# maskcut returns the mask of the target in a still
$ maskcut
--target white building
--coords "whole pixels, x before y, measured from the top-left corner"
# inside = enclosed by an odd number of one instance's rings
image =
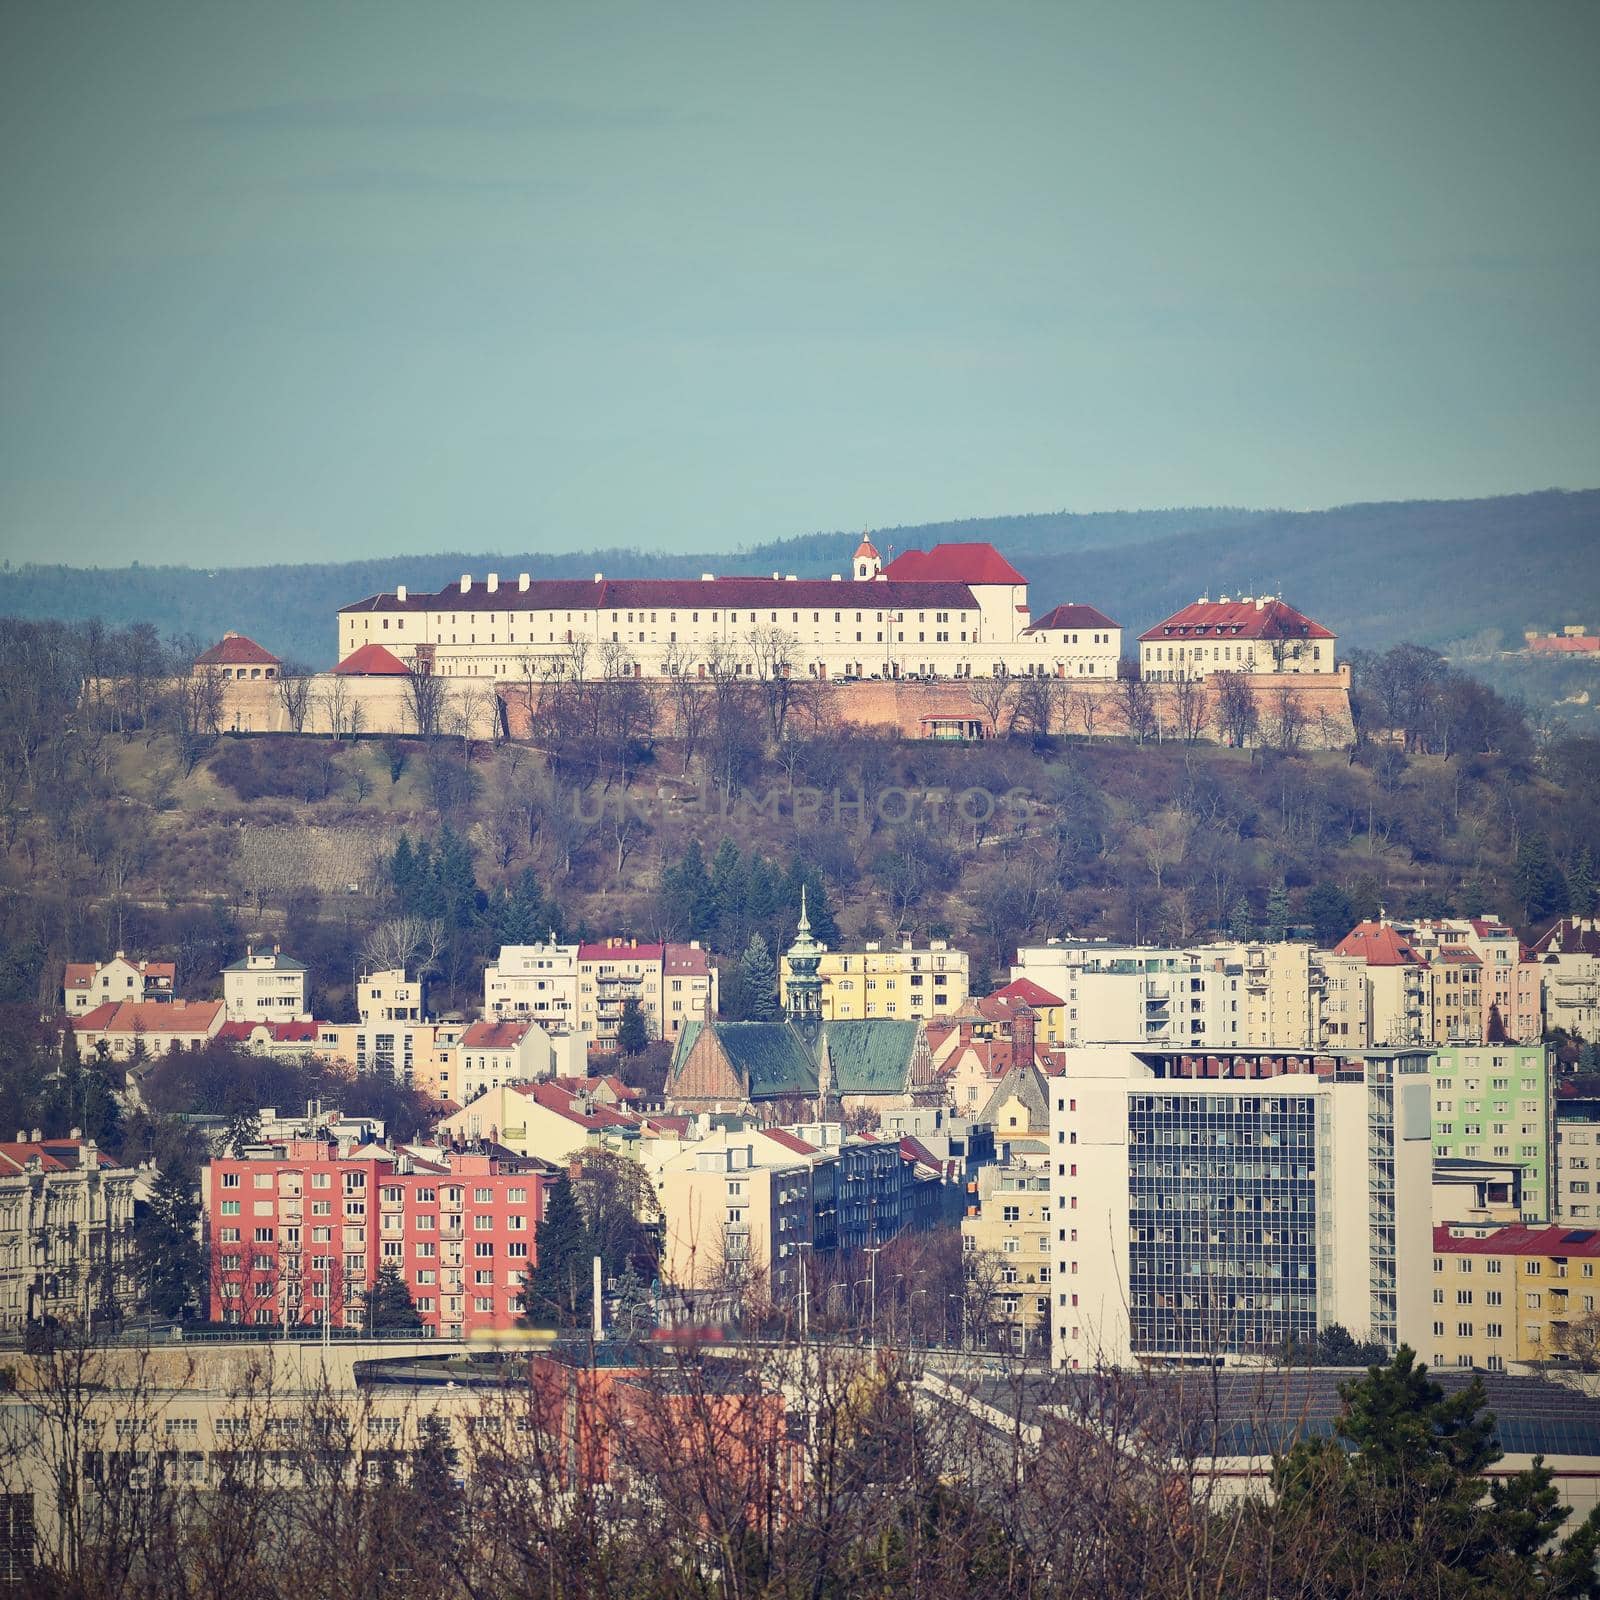
[[[359,1018],[365,1023],[384,1021],[426,1021],[424,979],[407,979],[404,969],[388,969],[363,975],[359,978],[357,988],[357,1006]]]
[[[460,1104],[468,1104],[492,1088],[556,1077],[582,1077],[586,1069],[585,1041],[570,1032],[549,1030],[534,1022],[481,1021],[469,1025],[453,1052],[459,1064],[451,1080]]]
[[[1090,607],[1059,608],[1033,628],[1025,578],[988,543],[951,544],[904,552],[885,565],[869,540],[857,546],[850,574],[817,581],[790,576],[645,579],[541,580],[461,577],[459,583],[432,595],[402,588],[345,606],[338,615],[339,653],[345,658],[365,644],[381,644],[402,662],[433,674],[535,683],[580,669],[591,678],[616,669],[655,679],[675,665],[691,677],[708,678],[725,669],[749,676],[890,678],[1019,675],[1115,678],[1121,651],[1121,628]]]
[[[1204,596],[1145,632],[1139,639],[1140,677],[1151,681],[1202,680],[1217,672],[1260,674],[1334,673],[1336,635],[1275,596],[1242,596],[1234,600],[1225,595],[1215,602]]]
[[[269,948],[250,944],[244,957],[231,963],[223,969],[225,1020],[229,1022],[259,1021],[274,1022],[310,1020],[307,1007],[307,970],[304,964],[284,954],[276,943]]]
[[[81,1016],[105,1003],[132,1003],[170,1001],[174,994],[175,963],[128,959],[122,950],[118,950],[112,960],[104,963],[67,963],[64,976],[65,1010],[70,1017]]]
[[[502,946],[495,961],[486,968],[484,980],[484,1016],[500,1020],[532,1020],[544,1026],[572,1029],[577,1026],[579,989],[579,944],[557,944],[553,939],[543,944]]]
[[[1053,940],[1042,946],[1020,948],[1011,972],[1013,980],[1025,979],[1062,998],[1062,1041],[1068,1045],[1116,1042],[1223,1048],[1272,1045],[1307,1047],[1327,1042],[1322,1020],[1326,978],[1320,953],[1301,943],[1252,941],[1165,948],[1116,944],[1101,940]]]
[[[1563,918],[1534,945],[1532,955],[1542,974],[1543,1020],[1547,1030],[1562,1029],[1589,1042],[1600,1041],[1600,918],[1592,917]]]
[[[76,1133],[66,1139],[45,1139],[35,1130],[0,1145],[0,1330],[14,1333],[46,1317],[91,1324],[104,1308],[126,1309],[133,1301],[132,1261],[135,1169],[121,1167]]]
[[[1353,1053],[1168,1051],[1094,1045],[1067,1050],[1064,1076],[1050,1079],[1055,1251],[1054,1360],[1059,1367],[1089,1370],[1099,1362],[1253,1360],[1335,1323],[1391,1347],[1425,1337],[1431,1312],[1432,1170],[1427,1052],[1396,1051]]]

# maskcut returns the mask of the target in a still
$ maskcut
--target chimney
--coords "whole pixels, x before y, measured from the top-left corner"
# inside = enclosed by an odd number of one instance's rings
[[[82,1128],[74,1126],[69,1129],[69,1138],[76,1141],[82,1139]]]
[[[470,574],[463,574],[460,579],[459,589],[462,594],[468,593],[471,587],[472,581]]]
[[[707,582],[714,581],[714,573],[701,573],[701,582]]]
[[[398,585],[396,592],[396,601],[402,604],[406,602],[408,591],[406,585]]]
[[[486,589],[488,593],[493,593],[497,592],[499,584],[499,578],[498,574],[494,572],[490,572],[487,576]]]
[[[1013,1065],[1019,1062],[1030,1065],[1034,1062],[1036,1046],[1036,1014],[1030,1006],[1020,1005],[1012,1018],[1011,1035],[1013,1050]]]
[[[519,574],[518,583],[519,592],[528,592],[530,585],[530,574],[526,572]]]
[[[841,574],[834,573],[830,575],[830,581],[835,582],[842,582]]]
[[[594,575],[594,582],[597,584],[601,584],[604,580],[602,572],[596,572]]]
[[[779,581],[780,575],[776,570],[771,575],[772,581]]]
[[[38,1128],[33,1128],[30,1134],[30,1138],[29,1142],[38,1143],[42,1140],[42,1131]]]

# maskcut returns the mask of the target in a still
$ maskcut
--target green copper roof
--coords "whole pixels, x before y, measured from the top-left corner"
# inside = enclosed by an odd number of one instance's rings
[[[835,1094],[892,1093],[905,1089],[918,1031],[918,1023],[885,1019],[828,1022],[824,1030]]]
[[[818,1087],[816,1065],[796,1031],[786,1022],[743,1022],[714,1024],[717,1038],[736,1072],[747,1081],[751,1098],[770,1098],[788,1095],[816,1095]]]

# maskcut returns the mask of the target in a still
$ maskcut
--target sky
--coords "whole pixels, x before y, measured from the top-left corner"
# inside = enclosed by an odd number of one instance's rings
[[[449,550],[722,549],[795,533],[1008,513],[1207,504],[1291,507],[1600,485],[1600,5],[1440,3],[904,4],[380,4],[13,1],[0,10],[0,555],[18,562],[240,564]]]

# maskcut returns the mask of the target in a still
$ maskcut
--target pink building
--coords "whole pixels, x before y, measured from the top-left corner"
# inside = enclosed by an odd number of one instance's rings
[[[546,1175],[534,1164],[503,1155],[367,1145],[340,1156],[335,1145],[319,1140],[294,1140],[210,1164],[203,1176],[210,1272],[210,1316],[215,1322],[359,1326],[366,1294],[385,1265],[394,1267],[409,1288],[428,1337],[455,1338],[514,1325],[522,1310],[522,1281],[534,1265],[536,1231],[544,1209]]]

